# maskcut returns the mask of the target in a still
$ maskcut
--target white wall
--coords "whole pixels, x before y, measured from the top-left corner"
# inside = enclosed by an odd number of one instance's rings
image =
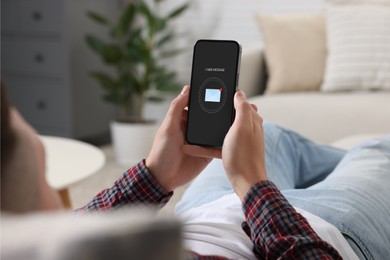
[[[187,36],[177,41],[177,46],[186,49],[185,53],[179,57],[168,62],[177,70],[180,82],[184,84],[189,82],[192,58],[192,48],[196,40],[204,38],[213,39],[230,39],[235,40],[241,43],[245,52],[245,46],[253,44],[261,43],[261,34],[257,26],[254,16],[256,12],[260,11],[268,13],[302,13],[323,10],[323,0],[221,0],[189,0],[191,6],[185,14],[175,21],[175,27],[178,32],[186,32]],[[178,5],[186,0],[165,0],[160,12],[165,12]]]
[[[190,8],[180,17],[174,22],[173,26],[178,33],[185,33],[186,36],[178,39],[173,47],[184,48],[185,52],[175,58],[167,60],[165,63],[177,72],[180,83],[184,85],[189,83],[192,61],[192,52],[193,44],[199,39],[230,39],[235,40],[241,43],[244,51],[246,46],[257,44],[261,44],[261,34],[257,26],[254,16],[256,12],[261,11],[267,13],[298,13],[317,12],[323,9],[323,0],[223,0],[164,0],[160,7],[160,13],[167,13],[175,7],[186,2],[191,4]],[[152,118],[161,120],[164,116],[169,105],[169,100],[159,104],[147,104],[145,111],[146,118]],[[151,2],[154,0],[145,0]]]

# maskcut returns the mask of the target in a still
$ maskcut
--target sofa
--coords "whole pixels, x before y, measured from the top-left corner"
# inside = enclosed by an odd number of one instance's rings
[[[287,128],[291,129],[307,137],[320,143],[331,143],[335,141],[352,135],[363,134],[379,134],[390,133],[390,91],[354,91],[332,92],[332,93],[317,91],[291,92],[269,95],[264,93],[266,89],[266,72],[264,54],[264,47],[262,43],[258,43],[248,46],[243,46],[239,83],[239,88],[243,90],[249,98],[250,102],[256,104],[264,120],[268,120]]]
[[[245,91],[251,102],[257,105],[263,118],[295,131],[318,142],[328,144],[340,139],[359,134],[382,134],[390,132],[390,47],[388,35],[390,35],[390,1],[374,0],[376,1],[364,0],[355,1],[347,0],[316,0],[314,9],[299,1],[292,1],[295,3],[281,4],[282,8],[274,8],[271,2],[262,2],[259,9],[254,12],[260,34],[261,42],[243,45],[239,83],[239,88]]]

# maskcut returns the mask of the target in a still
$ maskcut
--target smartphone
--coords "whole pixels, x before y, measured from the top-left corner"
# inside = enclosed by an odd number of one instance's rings
[[[238,42],[229,40],[200,40],[195,43],[193,54],[192,72],[191,76],[186,139],[189,144],[205,146],[217,148],[221,148],[225,137],[234,119],[235,113],[233,101],[238,82],[241,53],[241,47]]]

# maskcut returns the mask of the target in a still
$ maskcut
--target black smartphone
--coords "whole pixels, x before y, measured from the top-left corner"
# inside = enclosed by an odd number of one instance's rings
[[[225,40],[198,40],[194,47],[188,111],[188,117],[186,139],[189,144],[221,148],[225,137],[234,119],[235,113],[233,101],[237,86],[239,77],[239,70],[241,54],[241,47],[239,43],[235,41]]]

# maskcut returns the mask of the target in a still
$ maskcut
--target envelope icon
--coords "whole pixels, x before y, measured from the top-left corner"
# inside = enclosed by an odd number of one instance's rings
[[[221,96],[221,91],[218,89],[205,89],[205,102],[220,102]]]

